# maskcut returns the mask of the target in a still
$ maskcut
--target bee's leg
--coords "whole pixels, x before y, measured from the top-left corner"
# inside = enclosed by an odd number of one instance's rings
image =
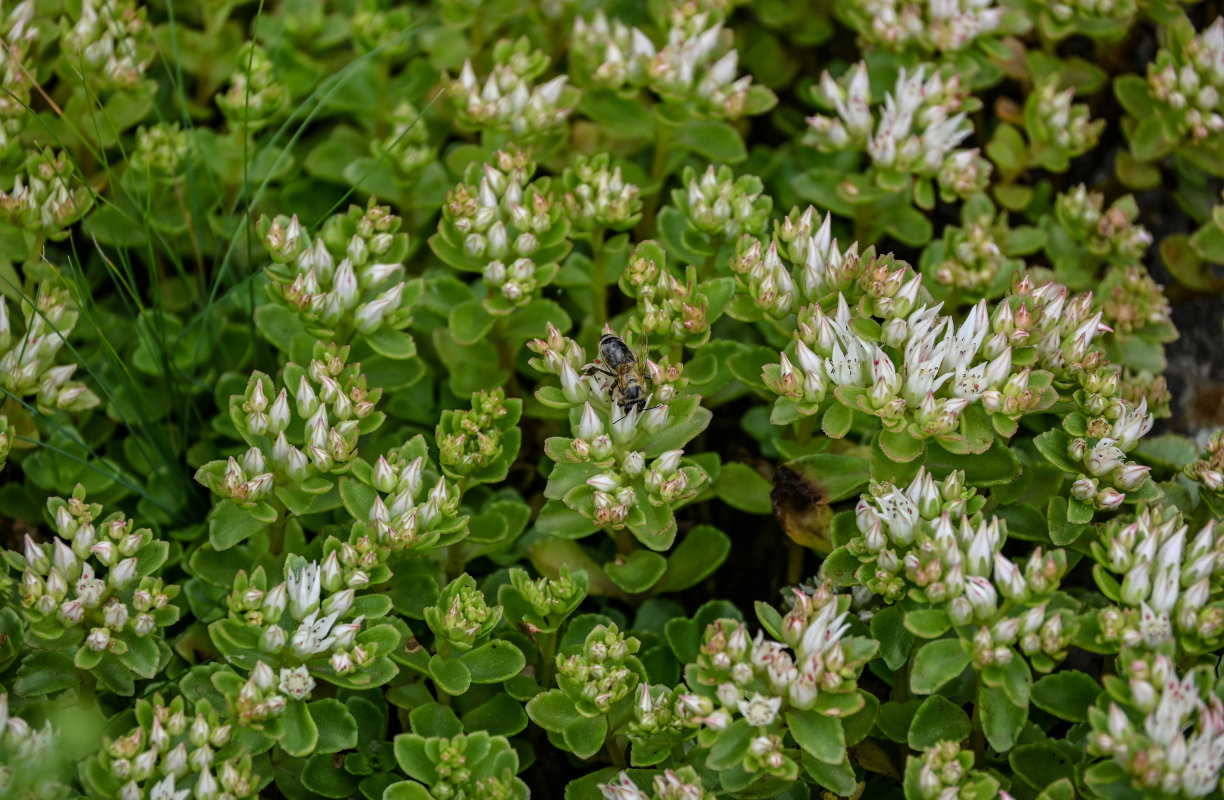
[[[616,377],[615,373],[602,367],[592,365],[592,366],[586,368],[585,374],[589,376],[597,374],[601,374],[606,376],[615,378]]]

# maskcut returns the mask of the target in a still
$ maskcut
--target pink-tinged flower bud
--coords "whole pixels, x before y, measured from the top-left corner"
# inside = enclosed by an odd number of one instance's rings
[[[677,470],[681,459],[684,453],[683,449],[674,449],[666,452],[659,456],[652,465],[652,468],[656,469],[666,477]]]
[[[590,395],[589,386],[582,378],[568,361],[559,361],[560,375],[563,393],[568,401],[574,403],[585,402]],[[602,430],[602,423],[599,428]]]
[[[180,778],[188,772],[187,754],[186,743],[180,742],[177,746],[169,751],[163,759],[160,768],[163,773],[167,775],[168,780]]]
[[[117,598],[112,598],[106,604],[103,609],[103,619],[106,626],[111,629],[117,631],[121,631],[126,626],[129,616],[128,608]]]
[[[983,577],[975,576],[966,577],[965,596],[973,609],[975,616],[980,619],[987,618],[995,612],[997,600],[997,593],[990,581]]]
[[[994,556],[994,580],[1001,594],[1012,601],[1022,602],[1027,599],[1029,592],[1027,584],[1019,568],[1012,562],[997,552]]]
[[[348,612],[352,607],[355,601],[355,590],[351,588],[347,588],[328,597],[321,605],[323,615],[336,614],[341,617]]]
[[[1114,475],[1114,482],[1117,487],[1124,491],[1133,491],[1143,484],[1147,478],[1151,467],[1142,465],[1130,464],[1119,469]]]
[[[669,406],[665,405],[657,405],[646,410],[641,419],[641,427],[648,432],[656,432],[661,430],[667,425],[669,416]]]
[[[80,573],[80,563],[76,555],[63,540],[55,539],[52,563],[54,567],[70,578],[74,577]]]
[[[1096,494],[1097,482],[1095,478],[1082,477],[1074,482],[1070,490],[1070,493],[1072,497],[1083,502],[1094,502]]]
[[[281,617],[287,605],[287,586],[284,581],[267,592],[263,601],[262,610],[265,619],[273,621],[278,621]]]
[[[1147,599],[1151,588],[1151,562],[1143,560],[1133,566],[1124,577],[1121,590],[1121,600],[1128,605],[1135,606]]]
[[[79,624],[83,620],[85,609],[82,603],[76,600],[63,602],[59,608],[59,616],[65,622],[71,625]]]
[[[108,582],[111,587],[120,590],[124,589],[135,579],[138,563],[136,557],[131,557],[119,562],[110,572],[108,578]]]
[[[152,633],[156,627],[155,618],[151,615],[146,613],[138,615],[134,623],[133,629],[138,636],[146,636]]]
[[[1106,487],[1097,494],[1095,498],[1097,505],[1104,510],[1112,510],[1117,508],[1124,502],[1126,495],[1111,487]]]
[[[98,652],[102,652],[107,649],[111,641],[111,635],[109,629],[102,627],[98,627],[92,629],[85,641],[86,646],[91,650]]]
[[[45,594],[58,602],[66,597],[68,590],[68,585],[58,569],[54,568],[49,570],[45,584]]]
[[[283,649],[286,641],[287,635],[286,631],[277,625],[272,625],[264,631],[260,639],[260,648],[263,652],[270,653],[276,653]]]
[[[277,436],[287,428],[291,419],[287,393],[285,389],[281,389],[276,399],[271,406],[268,413],[268,435]]]
[[[276,683],[276,678],[275,674],[269,666],[263,661],[258,661],[252,672],[251,679],[255,686],[262,692],[266,692],[272,689]]]
[[[193,791],[196,800],[216,800],[219,796],[219,786],[208,765],[199,768],[200,773],[196,784]]]
[[[41,545],[37,544],[27,533],[24,537],[24,556],[28,566],[36,572],[40,574],[46,574],[51,565],[51,561],[47,556]]]
[[[320,579],[322,587],[329,592],[334,592],[340,589],[343,583],[343,578],[342,571],[337,556],[337,551],[333,550],[323,561],[320,568]]]
[[[593,441],[603,433],[603,424],[598,415],[588,401],[584,406],[583,412],[575,432],[578,437],[588,441]]]
[[[346,675],[356,669],[351,656],[348,652],[341,651],[333,654],[330,659],[330,667],[339,675]]]
[[[614,473],[602,473],[587,480],[587,484],[600,491],[607,492],[613,492],[621,486],[621,481],[618,475]]]

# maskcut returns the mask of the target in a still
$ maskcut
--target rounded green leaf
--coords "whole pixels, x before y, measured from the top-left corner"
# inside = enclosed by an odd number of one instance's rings
[[[469,672],[471,682],[479,684],[494,683],[511,678],[520,672],[525,664],[525,657],[518,647],[508,641],[500,640],[493,640],[464,654],[459,659]]]
[[[959,676],[970,663],[970,657],[964,650],[959,639],[952,638],[929,642],[919,650],[914,658],[910,679],[910,689],[917,694],[931,694],[950,681]]]
[[[972,727],[968,714],[959,706],[939,695],[933,695],[921,703],[910,724],[907,736],[908,745],[917,751],[928,748],[941,741],[960,741],[968,737],[971,732]]]
[[[1031,695],[1031,702],[1044,711],[1062,719],[1074,722],[1085,722],[1088,718],[1088,711],[1102,691],[1101,685],[1091,677],[1084,673],[1076,670],[1063,670],[1043,677],[1032,686]]]

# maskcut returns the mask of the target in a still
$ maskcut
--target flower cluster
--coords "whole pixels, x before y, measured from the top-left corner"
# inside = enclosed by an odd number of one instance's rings
[[[403,263],[409,251],[408,235],[399,232],[402,220],[372,198],[365,209],[351,205],[347,213],[332,216],[315,239],[302,229],[297,217],[260,218],[259,231],[273,263],[265,270],[271,280],[266,287],[271,298],[297,313],[316,336],[343,342],[355,332],[367,336],[383,331],[399,331],[411,323],[411,307],[422,290],[418,281],[406,281]]]
[[[544,52],[533,49],[525,36],[517,41],[501,40],[493,47],[493,68],[483,82],[477,78],[470,60],[465,61],[457,79],[451,82],[449,94],[460,122],[472,128],[502,131],[524,139],[528,139],[552,132],[563,126],[577,101],[577,94],[572,90],[566,91],[567,75],[561,75],[537,86],[534,82],[547,70],[550,60]]]
[[[390,129],[385,137],[373,139],[370,146],[371,153],[376,159],[387,158],[402,177],[415,176],[436,158],[436,149],[431,140],[430,132],[421,111],[409,102],[405,101],[398,104],[390,113]]]
[[[998,794],[998,781],[989,772],[974,770],[974,756],[972,751],[962,750],[956,741],[941,741],[926,749],[919,755],[911,757],[907,764],[907,784],[912,773],[916,774],[917,800],[945,800],[962,797],[989,797]]]
[[[258,661],[247,680],[233,697],[228,698],[230,707],[239,725],[259,727],[264,723],[284,715],[291,690],[298,700],[309,696],[315,685],[306,668],[300,666],[301,675],[295,675],[295,670],[284,670],[286,690],[277,692],[276,675],[264,661]]]
[[[471,649],[478,640],[488,635],[502,619],[502,607],[490,606],[470,575],[464,574],[443,588],[436,603],[424,609],[425,622],[445,648],[463,653]]]
[[[180,696],[167,703],[159,693],[150,700],[138,699],[136,703],[138,725],[126,735],[108,740],[97,758],[103,772],[114,778],[120,787],[118,794],[119,800],[139,800],[147,797],[156,800],[224,800],[257,797],[261,778],[252,771],[252,759],[232,737],[233,728],[203,701],[198,702],[194,715],[189,713],[185,700]]]
[[[1081,184],[1069,192],[1058,195],[1055,201],[1055,215],[1062,228],[1091,254],[1112,264],[1126,266],[1139,261],[1153,240],[1150,232],[1134,222],[1138,215],[1138,207],[1131,195],[1117,199],[1105,210],[1103,194],[1089,191]]]
[[[354,521],[349,541],[340,546],[338,552],[347,585],[355,586],[380,582],[388,577],[383,566],[393,553],[445,547],[467,535],[466,518],[459,513],[460,495],[456,487],[427,467],[425,456],[428,447],[420,436],[379,457],[366,480],[377,492],[367,519]]]
[[[503,456],[503,432],[507,429],[509,411],[506,402],[504,389],[499,389],[473,394],[471,411],[443,411],[437,430],[436,438],[441,467],[451,478],[460,478],[487,467]]]
[[[437,235],[429,240],[435,251],[453,267],[481,273],[490,294],[485,303],[486,309],[493,313],[504,314],[529,302],[535,293],[551,282],[558,270],[557,261],[568,249],[568,224],[564,204],[554,198],[548,177],[529,182],[536,169],[525,152],[508,150],[495,153],[492,164],[470,164],[463,182],[452,189],[443,207]]]
[[[269,500],[276,486],[299,486],[317,473],[345,473],[357,455],[358,435],[378,426],[382,416],[375,407],[382,394],[380,389],[369,390],[359,364],[347,364],[349,348],[317,344],[308,370],[289,363],[285,368],[282,389],[266,374],[253,372],[244,394],[230,397],[230,419],[250,447],[242,456],[209,462],[197,471],[195,479],[217,494],[247,507]]]
[[[1217,18],[1210,27],[1183,44],[1159,51],[1154,62],[1148,66],[1147,82],[1151,96],[1160,107],[1161,122],[1178,136],[1202,142],[1224,131],[1224,100],[1220,97],[1224,86],[1224,18]]]
[[[1145,400],[1141,399],[1138,406],[1133,406],[1118,396],[1088,422],[1083,431],[1084,435],[1072,439],[1066,444],[1067,455],[1079,475],[1071,489],[1071,497],[1102,509],[1117,508],[1125,499],[1127,493],[1141,488],[1149,479],[1150,467],[1129,461],[1127,455],[1137,447],[1139,439],[1148,433],[1154,423],[1154,416],[1148,413]]]
[[[625,772],[620,772],[612,783],[599,785],[600,790],[606,800],[714,800],[715,795],[705,790],[700,779],[692,767],[684,767],[676,770],[668,769],[654,776],[650,792],[643,791]]]
[[[10,8],[0,20],[0,40],[3,44],[3,50],[0,54],[0,82],[8,89],[0,100],[0,156],[6,156],[18,143],[18,137],[28,116],[29,99],[33,78],[26,67],[31,51],[37,47],[41,29],[35,24],[37,8],[33,0],[23,0]]]
[[[432,737],[428,739],[415,734],[407,734],[397,737],[396,752],[402,768],[413,778],[427,785],[428,792],[419,784],[392,784],[396,786],[415,786],[422,795],[434,798],[487,798],[491,800],[528,800],[530,794],[527,784],[515,775],[519,769],[516,751],[505,737],[478,732],[447,737]]]
[[[864,703],[857,691],[857,677],[878,646],[874,641],[847,636],[849,597],[836,595],[824,584],[810,593],[796,589],[791,610],[781,620],[780,641],[765,637],[764,630],[751,640],[744,623],[724,618],[708,626],[688,682],[697,695],[679,698],[689,709],[688,724],[702,726],[697,741],[707,746],[732,725],[747,725],[751,738],[741,764],[747,771],[794,777],[797,770],[794,754],[784,744],[785,728],[791,716],[840,718],[854,713]]]
[[[643,668],[635,655],[640,647],[640,641],[619,631],[614,624],[597,626],[587,635],[580,651],[572,654],[557,654],[556,661],[558,686],[584,716],[596,716],[608,713],[614,704],[630,695],[644,676]]]
[[[504,609],[508,621],[514,622],[521,619],[533,632],[551,632],[557,630],[562,622],[573,612],[587,595],[589,581],[585,572],[572,572],[568,565],[562,565],[556,578],[543,577],[532,580],[526,570],[514,567],[509,570],[510,585],[499,590],[498,598]]]
[[[139,84],[154,55],[152,31],[145,18],[146,8],[131,0],[82,0],[79,14],[61,36],[60,46],[80,71],[81,77],[89,80],[95,91],[135,88]]]
[[[7,797],[20,797],[32,800],[58,800],[71,796],[68,786],[59,779],[63,776],[52,769],[60,737],[57,729],[48,720],[38,729],[9,708],[9,694],[0,688],[0,791]]]
[[[619,166],[613,166],[609,153],[599,153],[592,156],[579,156],[565,172],[562,179],[565,208],[571,224],[575,230],[588,232],[600,229],[622,231],[631,228],[640,219],[642,206],[639,187],[624,180]]]
[[[764,194],[761,180],[753,175],[742,175],[737,178],[730,167],[710,165],[700,176],[695,169],[687,166],[682,174],[683,187],[673,190],[672,199],[677,209],[681,211],[691,229],[717,240],[732,241],[745,233],[759,235],[765,232],[772,207],[772,198]]]
[[[970,184],[984,183],[984,175],[966,180],[968,172],[980,173],[984,167],[975,150],[957,149],[957,145],[972,133],[973,128],[968,116],[977,103],[962,85],[958,75],[945,76],[940,70],[924,65],[911,70],[901,69],[894,86],[886,95],[876,118],[871,109],[872,101],[866,62],[857,62],[839,81],[824,71],[814,97],[823,107],[837,111],[835,116],[815,115],[807,118],[810,142],[823,151],[857,150],[866,152],[875,168],[890,175],[911,174],[924,177],[937,177],[945,189],[963,195]]]
[[[1051,167],[1064,165],[1067,159],[1080,156],[1095,147],[1105,126],[1104,119],[1091,120],[1088,105],[1074,104],[1075,88],[1060,89],[1060,77],[1056,74],[1049,74],[1038,81],[1025,101],[1024,115],[1026,131],[1040,162]],[[1042,153],[1042,149],[1049,149],[1052,153]]]
[[[550,326],[547,339],[532,340],[527,346],[540,357],[530,361],[537,370],[560,376],[561,388],[537,390],[537,396],[544,405],[569,409],[574,439],[552,438],[547,453],[573,476],[584,475],[581,485],[564,494],[564,503],[601,527],[616,530],[628,527],[641,537],[646,530],[667,531],[666,542],[676,533],[672,509],[695,496],[708,477],[701,468],[692,463],[682,463],[683,449],[661,452],[649,463],[645,455],[654,434],[694,419],[700,410],[698,396],[680,394],[688,380],[681,378],[681,365],[671,365],[666,357],[659,362],[646,359],[636,380],[641,382],[640,405],[620,405],[616,377],[599,372],[599,362],[585,364],[583,349]]]
[[[27,533],[24,544],[25,568],[21,584],[21,600],[35,636],[46,640],[50,647],[69,628],[87,632],[77,664],[95,666],[108,654],[113,655],[127,668],[146,678],[154,676],[167,653],[160,632],[178,620],[179,609],[170,603],[180,590],[153,576],[167,559],[168,544],[155,538],[149,529],[138,529],[118,511],[100,520],[102,505],[85,503],[85,491],[80,485],[69,499],[51,498],[47,504],[57,534],[50,543],[38,544]]]
[[[6,392],[20,398],[36,396],[39,408],[81,411],[99,405],[99,398],[80,381],[71,379],[77,364],[56,365],[57,357],[78,322],[79,314],[67,290],[45,280],[38,286],[34,300],[23,297],[21,308],[25,332],[14,338],[6,298],[0,298],[0,384]]]
[[[1224,431],[1218,431],[1211,435],[1199,459],[1185,467],[1185,475],[1199,482],[1206,491],[1219,495],[1224,495]]]
[[[1224,636],[1224,609],[1218,603],[1222,596],[1221,579],[1224,574],[1224,536],[1218,536],[1214,519],[1192,536],[1176,508],[1159,506],[1142,509],[1131,523],[1112,521],[1102,532],[1100,541],[1092,543],[1092,553],[1100,568],[1121,577],[1121,581],[1097,571],[1097,582],[1119,605],[1098,612],[1102,640],[1128,648],[1163,649],[1176,638],[1181,648],[1194,652],[1215,650]]]
[[[617,89],[647,87],[668,103],[692,103],[705,113],[716,118],[734,119],[767,111],[777,100],[767,88],[752,86],[752,76],[738,76],[738,52],[734,47],[732,34],[710,10],[699,10],[698,4],[683,4],[667,19],[665,44],[659,47],[641,29],[628,27],[618,20],[610,24],[601,9],[589,22],[580,17],[576,19],[573,30],[575,71],[586,83]]]
[[[1078,626],[1073,616],[1047,605],[1067,568],[1065,551],[1035,548],[1022,568],[1000,552],[1006,539],[1006,523],[993,516],[987,519],[978,512],[984,500],[964,484],[964,474],[953,472],[939,484],[922,468],[904,491],[891,484],[874,484],[855,509],[859,535],[846,544],[847,550],[862,562],[856,573],[856,580],[891,604],[907,597],[945,610],[954,625],[982,624],[974,641],[974,659],[981,667],[1011,661],[1010,647],[1018,642],[1027,656],[1043,654],[1055,662],[1061,660]],[[1007,605],[1027,604],[1030,608],[1019,616],[1002,615],[1000,601]]]
[[[962,290],[970,297],[994,296],[1003,292],[1012,275],[1023,268],[1024,262],[1008,253],[1009,236],[1008,215],[1006,211],[998,211],[984,194],[978,194],[969,199],[961,209],[961,227],[948,225],[945,229],[942,240],[931,245],[923,255],[923,274],[940,284]]]
[[[966,49],[980,38],[994,36],[1005,32],[1005,10],[990,0],[949,0],[942,2],[927,0],[856,0],[842,10],[866,46],[896,51],[914,51],[925,55],[933,53],[952,53]]]
[[[262,47],[249,41],[237,51],[234,62],[235,70],[231,76],[228,90],[216,96],[216,102],[232,130],[243,136],[248,136],[277,121],[288,109],[291,99],[289,88],[278,81],[274,73],[274,64]]]
[[[680,343],[696,348],[708,341],[710,322],[708,303],[699,288],[700,284],[697,267],[690,265],[686,268],[683,280],[678,278],[666,267],[666,255],[662,248],[651,240],[639,245],[632,254],[621,281],[622,288],[629,296],[637,298],[641,311],[631,317],[630,326],[653,342]]]
[[[1125,772],[1131,785],[1146,795],[1165,798],[1194,798],[1208,795],[1218,788],[1224,756],[1224,705],[1213,690],[1213,673],[1205,664],[1191,669],[1182,677],[1173,661],[1163,655],[1124,656],[1123,681],[1111,688],[1108,712],[1099,705],[1089,710],[1092,732],[1087,741],[1091,753],[1111,757]]]
[[[1141,264],[1122,267],[1112,267],[1103,282],[1097,295],[1099,307],[1103,313],[1103,320],[1118,338],[1134,336],[1153,326],[1168,327],[1171,323],[1171,307],[1161,288]]]
[[[30,152],[21,170],[15,176],[12,190],[8,192],[0,191],[0,218],[16,226],[46,239],[58,240],[67,236],[66,228],[83,217],[93,204],[93,192],[79,181],[66,153],[47,150]]]
[[[960,428],[965,410],[978,403],[985,412],[1013,420],[1051,404],[1050,375],[1027,366],[1019,369],[1013,356],[1015,321],[1006,298],[998,303],[992,316],[985,300],[972,307],[958,327],[936,307],[920,306],[906,317],[897,314],[883,329],[879,343],[863,337],[853,324],[854,317],[844,296],[838,293],[836,311],[829,315],[817,304],[800,310],[793,362],[783,351],[781,365],[765,367],[764,382],[803,414],[815,413],[826,392],[835,387],[836,400],[851,408],[880,418],[886,429],[920,439],[954,436]],[[878,285],[901,286],[907,266],[893,270],[888,259],[871,259],[875,265],[867,272],[879,275]],[[884,297],[894,315],[913,305],[920,278],[915,277],[892,297]]]
[[[1046,37],[1057,40],[1076,33],[1081,33],[1088,36],[1107,38],[1118,34],[1129,26],[1136,13],[1138,5],[1134,0],[1055,0],[1055,2],[1036,4],[1042,32]]]
[[[134,168],[145,171],[156,177],[171,180],[181,177],[182,166],[189,153],[188,137],[178,122],[162,122],[149,126],[141,126],[136,131],[136,145],[129,158],[129,165]]]

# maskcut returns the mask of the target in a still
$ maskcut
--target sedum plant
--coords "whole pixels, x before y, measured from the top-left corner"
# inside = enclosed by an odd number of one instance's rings
[[[1224,214],[1220,191],[1224,23],[1211,5],[1157,0],[860,0],[822,5],[756,0],[171,3],[136,0],[22,1],[0,9],[0,799],[285,800],[848,798],[1071,800],[1224,798],[1224,368],[1220,355]]]

